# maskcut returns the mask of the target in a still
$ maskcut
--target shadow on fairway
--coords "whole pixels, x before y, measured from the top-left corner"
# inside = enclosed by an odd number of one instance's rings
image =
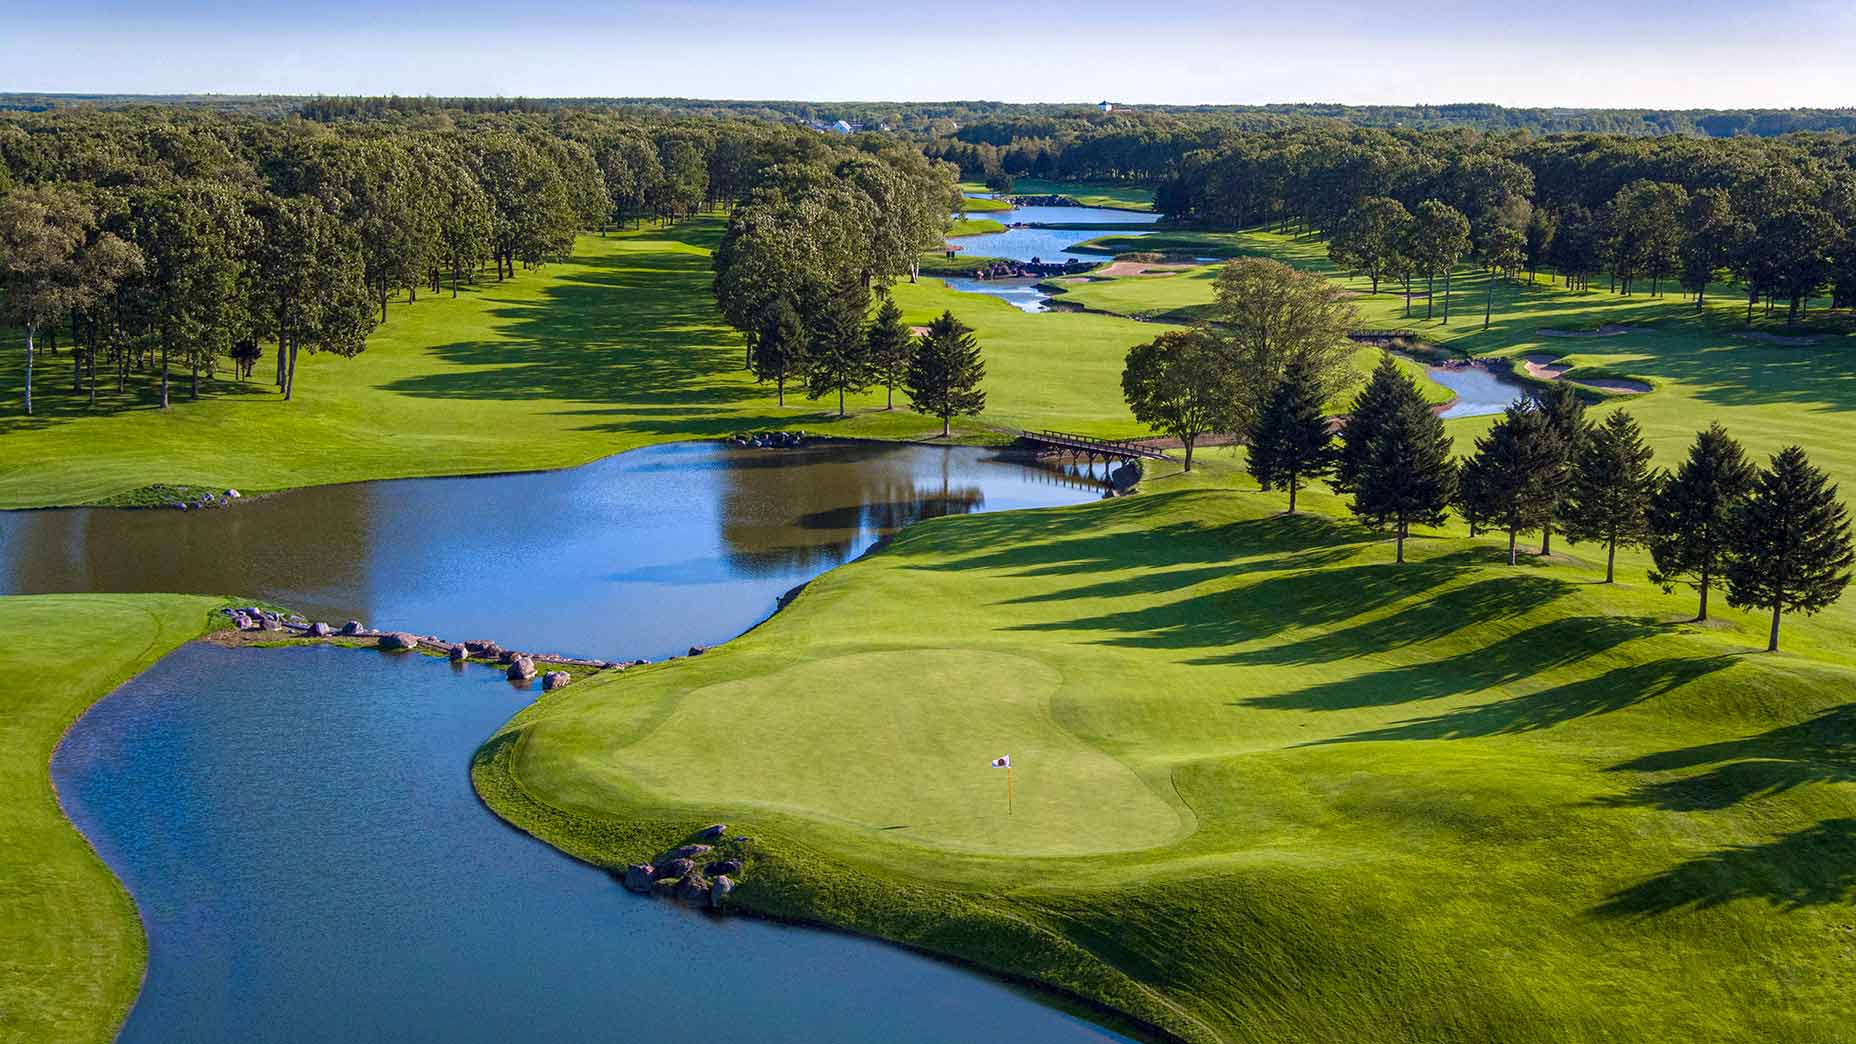
[[[1612,669],[1590,678],[1484,704],[1321,741],[1313,745],[1348,742],[1407,740],[1465,739],[1537,731],[1581,718],[1625,709],[1674,690],[1733,664],[1732,656],[1700,658],[1673,658]],[[1519,681],[1537,670],[1550,670],[1590,654],[1588,649],[1571,656],[1530,658],[1491,668],[1490,675],[1462,686],[1460,691]],[[1557,631],[1584,631],[1586,638],[1606,634],[1618,644],[1635,636],[1628,627],[1609,629],[1592,618],[1562,622]],[[1526,636],[1553,637],[1539,634],[1557,625],[1545,625]]]
[[[1610,896],[1592,911],[1603,918],[1642,918],[1679,911],[1705,910],[1740,899],[1761,900],[1785,910],[1856,902],[1856,818],[1836,818],[1764,843],[1732,846],[1689,860]]]
[[[1723,809],[1745,800],[1776,795],[1807,784],[1856,782],[1856,704],[1846,704],[1823,712],[1808,720],[1748,737],[1646,755],[1612,767],[1611,772],[1659,773],[1709,766],[1708,771],[1678,779],[1641,783],[1626,795],[1608,800],[1605,804],[1652,807],[1681,812]]]

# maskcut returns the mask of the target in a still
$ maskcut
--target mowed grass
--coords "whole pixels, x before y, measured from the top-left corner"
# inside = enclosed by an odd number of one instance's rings
[[[1283,517],[1281,503],[1214,465],[1212,472],[1154,480],[1143,496],[1064,509],[937,520],[910,529],[884,551],[820,578],[771,623],[705,655],[570,687],[525,710],[480,753],[474,776],[494,808],[547,840],[597,862],[635,861],[709,820],[758,839],[738,898],[760,911],[849,927],[1055,984],[1187,1040],[1360,1041],[1838,1040],[1856,1018],[1856,771],[1851,768],[1856,628],[1846,613],[1786,622],[1789,654],[1761,654],[1762,619],[1728,611],[1711,627],[1687,625],[1693,603],[1644,583],[1637,557],[1606,587],[1596,549],[1508,568],[1494,541],[1445,532],[1415,541],[1407,567],[1394,566],[1387,542],[1340,519],[1334,497],[1308,496],[1316,514]],[[990,758],[1008,752],[1015,762],[1013,810]]]
[[[107,391],[95,412],[69,391],[69,354],[39,354],[36,416],[27,419],[10,405],[0,417],[0,508],[94,503],[155,484],[261,491],[369,479],[555,468],[654,442],[713,437],[744,429],[801,428],[828,434],[885,438],[938,438],[940,422],[899,409],[886,411],[881,388],[851,398],[851,417],[837,419],[835,396],[810,402],[790,383],[784,407],[744,370],[742,339],[719,320],[710,291],[710,255],[723,223],[708,217],[678,227],[580,238],[575,260],[448,295],[391,304],[388,319],[357,358],[301,358],[296,399],[285,404],[264,378],[271,360],[260,361],[255,382],[209,381],[201,402],[188,401],[184,374],[176,375],[172,410],[157,409],[150,378],[138,374],[126,399]],[[947,308],[978,329],[988,367],[988,412],[955,422],[960,441],[1003,441],[1023,427],[1055,427],[1111,436],[1139,432],[1120,397],[1119,372],[1127,348],[1152,336],[1151,329],[1126,319],[1099,315],[1029,316],[984,295],[958,294],[929,279],[895,288],[911,323],[924,323]],[[0,351],[0,402],[17,403],[23,380],[23,350]]]
[[[1027,178],[1014,179],[1012,196],[1057,195],[1067,196],[1086,206],[1145,211],[1152,210],[1153,192],[1152,187],[1109,181],[1061,181]],[[990,192],[981,182],[962,183],[963,192]]]
[[[0,673],[9,680],[0,707],[0,885],[0,1039],[23,1041],[111,1041],[140,988],[146,945],[132,901],[60,809],[48,772],[51,755],[67,728],[91,703],[183,642],[200,635],[218,599],[184,596],[55,595],[0,598]]]

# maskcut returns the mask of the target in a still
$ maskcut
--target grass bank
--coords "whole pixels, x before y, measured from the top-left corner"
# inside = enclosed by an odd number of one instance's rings
[[[66,730],[91,704],[177,646],[201,634],[220,599],[185,596],[52,595],[0,598],[0,674],[9,680],[5,713],[0,718],[0,869],[0,1038],[21,1041],[111,1041],[138,993],[147,947],[132,900],[61,811],[48,774],[51,755]]]
[[[1693,606],[1645,584],[1637,558],[1607,587],[1597,552],[1506,566],[1496,543],[1445,530],[1417,541],[1410,566],[1393,566],[1388,544],[1340,519],[1333,497],[1308,496],[1316,513],[1295,517],[1214,462],[1210,473],[1152,481],[1145,495],[1063,509],[943,519],[912,527],[882,552],[819,578],[780,617],[705,656],[571,687],[527,708],[481,751],[473,773],[486,800],[509,819],[583,858],[622,864],[717,818],[761,840],[737,898],[760,912],[845,927],[1043,980],[1191,1040],[1369,1041],[1832,1040],[1856,1017],[1856,979],[1845,943],[1856,881],[1856,780],[1847,769],[1856,631],[1847,612],[1786,624],[1790,654],[1760,654],[1761,621],[1731,612],[1706,629],[1683,623]],[[1014,808],[988,759],[1008,752],[1017,766]]]
[[[1142,211],[1152,211],[1153,193],[1152,187],[1109,181],[1058,181],[1042,179],[1023,178],[1014,180],[1012,196],[1064,195],[1085,206]],[[962,190],[969,192],[985,192],[990,191],[981,183],[962,183]]]

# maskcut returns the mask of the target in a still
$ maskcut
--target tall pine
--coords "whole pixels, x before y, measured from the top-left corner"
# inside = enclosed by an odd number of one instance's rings
[[[1505,531],[1508,537],[1508,562],[1515,565],[1518,533],[1550,525],[1561,479],[1558,468],[1565,455],[1560,434],[1543,409],[1530,400],[1509,405],[1502,419],[1477,441],[1475,453],[1462,468],[1457,502],[1472,531],[1489,527]]]
[[[1802,448],[1794,444],[1773,458],[1770,469],[1760,474],[1749,498],[1739,510],[1726,569],[1727,601],[1733,607],[1770,609],[1771,617],[1768,651],[1777,651],[1781,616],[1785,612],[1815,613],[1838,599],[1851,579],[1850,567],[1856,562],[1847,510],[1837,497],[1837,486],[1809,462]]]
[[[908,365],[913,355],[916,341],[913,333],[903,321],[902,313],[890,296],[884,293],[881,305],[867,332],[868,354],[874,379],[884,385],[886,392],[886,410],[894,410],[894,389],[906,376]]]
[[[1590,429],[1575,461],[1571,487],[1562,509],[1567,535],[1571,541],[1602,540],[1607,548],[1606,584],[1614,582],[1615,556],[1619,546],[1642,546],[1648,534],[1648,508],[1656,480],[1650,468],[1652,453],[1644,441],[1641,429],[1627,411],[1618,410]]]
[[[869,292],[859,277],[850,275],[834,284],[813,310],[808,329],[806,374],[808,398],[816,399],[836,391],[840,419],[846,415],[845,394],[863,392],[872,380],[873,370],[865,324],[869,303]]]
[[[1709,592],[1724,563],[1736,511],[1752,486],[1756,473],[1740,445],[1717,422],[1698,435],[1688,455],[1673,476],[1661,476],[1650,502],[1648,518],[1649,548],[1654,563],[1648,577],[1668,592],[1678,583],[1686,583],[1700,593],[1697,621],[1707,621]]]
[[[985,374],[980,347],[971,329],[960,322],[947,310],[928,326],[909,365],[905,382],[914,412],[939,417],[943,422],[942,437],[950,435],[950,421],[953,416],[970,416],[979,414],[984,409],[985,393],[980,386]]]
[[[1551,489],[1550,511],[1540,527],[1542,535],[1540,554],[1544,557],[1550,553],[1552,526],[1559,515],[1569,490],[1573,464],[1582,449],[1587,432],[1584,401],[1570,383],[1554,383],[1538,398],[1538,404],[1548,424],[1557,437],[1551,445],[1560,455],[1551,465],[1555,479]]]
[[[1287,486],[1289,514],[1295,512],[1299,486],[1306,480],[1326,475],[1333,470],[1335,453],[1329,421],[1322,408],[1323,398],[1319,375],[1303,355],[1296,355],[1288,361],[1282,378],[1257,415],[1248,434],[1248,470],[1266,490],[1276,485]]]
[[[1380,361],[1372,373],[1366,386],[1355,399],[1341,431],[1332,484],[1339,491],[1350,492],[1370,457],[1373,433],[1382,429],[1398,401],[1401,371],[1391,353],[1382,351]]]
[[[1438,415],[1432,411],[1409,376],[1396,371],[1388,401],[1378,415],[1363,424],[1358,413],[1349,419],[1349,440],[1362,440],[1365,448],[1351,482],[1353,514],[1370,525],[1392,531],[1396,540],[1396,561],[1404,562],[1403,545],[1412,525],[1441,525],[1456,489],[1456,469],[1451,457],[1451,442]]]
[[[807,334],[802,318],[788,297],[780,295],[771,302],[762,313],[750,346],[752,367],[757,380],[775,380],[779,405],[784,406],[784,385],[789,376],[804,372]]]

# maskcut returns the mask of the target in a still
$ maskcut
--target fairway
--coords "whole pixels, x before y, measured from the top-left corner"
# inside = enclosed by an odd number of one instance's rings
[[[1185,1039],[1562,1041],[1685,1036],[1820,1042],[1855,1015],[1856,984],[1842,948],[1820,944],[1846,920],[1856,803],[1844,762],[1856,626],[1847,610],[1786,623],[1792,655],[1760,655],[1764,620],[1731,611],[1706,629],[1685,625],[1692,604],[1646,585],[1636,556],[1608,588],[1583,553],[1508,568],[1494,542],[1447,533],[1418,541],[1401,569],[1382,540],[1332,517],[1334,497],[1306,497],[1320,514],[1282,517],[1280,500],[1222,473],[1159,480],[1145,496],[1081,507],[924,522],[876,555],[822,577],[773,622],[703,657],[575,686],[524,711],[478,760],[477,783],[497,810],[571,852],[619,864],[717,818],[762,837],[739,897],[759,909],[851,927],[1007,969],[1041,967],[1040,977],[1112,1003]],[[1013,755],[1019,812],[1007,816],[989,756]],[[1162,987],[1180,1006],[1118,992],[1125,977]],[[995,918],[1030,926],[1027,938],[985,936]],[[1089,955],[1047,966],[1052,937]]]
[[[10,680],[0,725],[0,835],[7,839],[0,862],[0,1038],[22,1041],[111,1041],[140,986],[146,944],[132,901],[76,829],[64,817],[50,782],[49,761],[66,728],[94,701],[177,646],[205,631],[209,611],[220,599],[179,596],[56,595],[0,598],[0,632],[8,636],[0,655],[0,670]]]

